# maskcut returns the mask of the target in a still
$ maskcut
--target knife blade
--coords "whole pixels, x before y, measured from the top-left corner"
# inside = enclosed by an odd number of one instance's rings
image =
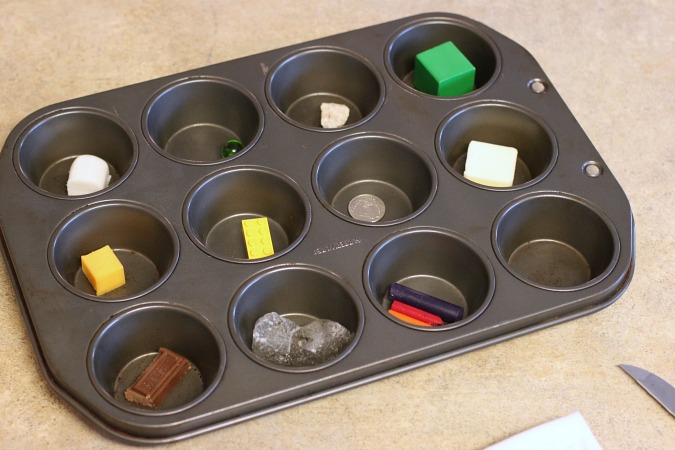
[[[624,364],[618,365],[629,375],[645,390],[665,408],[669,413],[675,417],[675,388],[663,379],[648,371],[632,365]]]

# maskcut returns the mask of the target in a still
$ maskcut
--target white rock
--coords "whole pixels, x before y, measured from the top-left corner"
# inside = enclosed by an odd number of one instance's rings
[[[343,126],[347,122],[349,115],[349,107],[343,104],[331,103],[321,103],[321,127],[328,129],[337,128]]]

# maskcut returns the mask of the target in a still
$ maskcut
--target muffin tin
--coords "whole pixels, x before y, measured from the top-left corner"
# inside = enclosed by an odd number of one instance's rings
[[[625,194],[538,64],[525,49],[484,25],[458,15],[437,13],[415,16],[48,106],[28,116],[9,134],[0,157],[0,222],[4,258],[40,364],[51,387],[100,429],[122,441],[140,444],[179,440],[444,359],[597,311],[615,301],[628,286],[634,267],[634,221]],[[313,367],[281,367],[259,359],[250,349],[255,319],[272,310],[302,323],[317,317],[337,321],[352,331],[353,340],[338,358]],[[414,54],[451,39],[477,68],[475,91],[447,99],[420,93],[411,86]],[[162,345],[190,359],[196,369],[164,409],[151,410],[126,402],[121,394]],[[466,315],[459,322],[428,328],[406,324],[388,314],[387,288],[396,281],[464,306]],[[461,176],[470,139],[512,146],[520,151],[514,187],[490,189]],[[80,270],[79,257],[109,243],[125,265],[127,285],[97,298]],[[107,160],[113,177],[108,188],[94,194],[67,198],[64,186],[70,161],[85,152]],[[240,226],[241,219],[268,216],[276,254],[256,260],[247,259]],[[352,218],[347,208],[351,199],[361,194],[376,194],[386,205],[386,213],[377,223]],[[320,129],[318,110],[324,100],[348,105],[351,117],[343,128]],[[246,147],[232,158],[220,159],[220,144],[230,139],[240,139]]]

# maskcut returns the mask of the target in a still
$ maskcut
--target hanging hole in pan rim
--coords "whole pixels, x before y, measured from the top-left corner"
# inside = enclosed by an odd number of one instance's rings
[[[549,88],[547,83],[543,80],[538,78],[534,78],[536,79],[533,79],[528,82],[528,86],[533,93],[537,94],[541,94],[545,93],[548,89]]]

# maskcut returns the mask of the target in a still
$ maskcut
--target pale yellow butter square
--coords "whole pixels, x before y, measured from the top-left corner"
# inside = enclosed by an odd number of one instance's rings
[[[464,177],[477,183],[493,187],[509,187],[513,185],[515,173],[518,152],[517,148],[488,143],[479,141],[471,141],[468,147],[467,157],[465,166]]]

